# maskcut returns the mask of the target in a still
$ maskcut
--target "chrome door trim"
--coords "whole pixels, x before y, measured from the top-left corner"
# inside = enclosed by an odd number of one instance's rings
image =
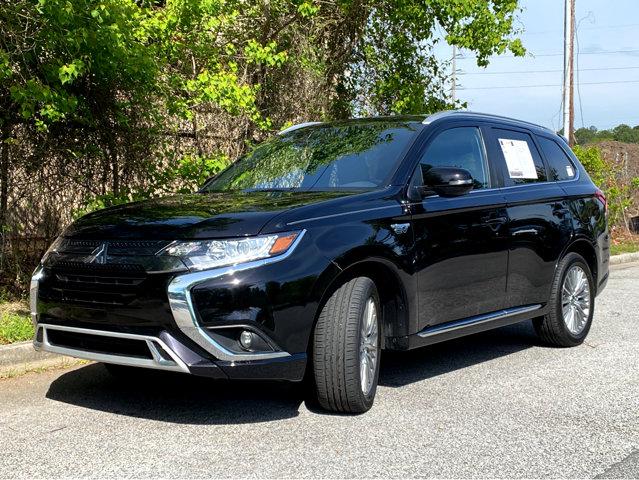
[[[439,325],[428,327],[417,334],[420,337],[424,338],[457,330],[482,324],[507,318],[513,316],[528,313],[538,310],[543,306],[540,304],[527,306],[503,309],[495,312],[480,315]]]
[[[169,284],[167,290],[170,307],[177,326],[184,334],[217,359],[224,361],[250,361],[289,357],[290,353],[283,351],[252,353],[235,353],[214,340],[199,323],[194,307],[190,290],[195,286],[205,281],[274,263],[284,260],[292,254],[304,236],[307,230],[302,230],[291,246],[284,254],[255,261],[175,276]]]

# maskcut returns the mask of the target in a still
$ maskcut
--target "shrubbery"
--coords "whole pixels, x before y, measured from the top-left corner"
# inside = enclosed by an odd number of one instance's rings
[[[627,229],[628,227],[628,220],[626,216],[626,210],[633,205],[633,193],[639,186],[639,177],[632,178],[629,182],[621,179],[614,165],[603,158],[599,149],[593,146],[587,147],[577,145],[572,149],[589,174],[594,183],[603,191],[606,196],[608,206],[609,218],[609,224],[612,226],[622,226]]]

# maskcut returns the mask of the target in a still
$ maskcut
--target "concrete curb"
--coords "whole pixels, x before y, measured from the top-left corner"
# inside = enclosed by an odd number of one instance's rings
[[[639,252],[635,252],[631,253],[628,253],[610,256],[610,264],[613,265],[626,263],[639,261]]]
[[[0,346],[0,378],[18,375],[30,371],[44,368],[59,367],[66,367],[81,363],[84,361],[74,358],[60,355],[48,352],[39,352],[34,349],[31,341],[2,346]]]

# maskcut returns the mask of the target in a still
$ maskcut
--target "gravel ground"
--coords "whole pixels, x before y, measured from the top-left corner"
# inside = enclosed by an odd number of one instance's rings
[[[307,409],[298,389],[288,385],[256,383],[235,384],[153,372],[131,385],[113,380],[100,364],[35,374],[0,381],[0,477],[379,477],[639,477],[639,263],[614,266],[608,287],[597,300],[595,322],[585,345],[568,350],[540,346],[528,322],[407,353],[384,355],[377,399],[372,411],[360,416],[330,415]]]

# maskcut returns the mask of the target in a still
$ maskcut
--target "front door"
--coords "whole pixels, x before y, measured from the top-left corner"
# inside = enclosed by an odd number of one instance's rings
[[[502,190],[490,187],[495,186],[494,173],[490,171],[481,129],[475,125],[461,125],[445,129],[434,135],[424,149],[412,181],[413,185],[421,183],[421,163],[432,167],[451,166],[465,168],[473,175],[474,187],[470,193],[457,197],[442,197],[435,195],[428,195],[413,205],[412,225],[415,236],[414,264],[418,283],[419,324],[421,329],[439,324],[495,311],[503,308],[505,299],[508,257],[507,218],[506,202]]]

